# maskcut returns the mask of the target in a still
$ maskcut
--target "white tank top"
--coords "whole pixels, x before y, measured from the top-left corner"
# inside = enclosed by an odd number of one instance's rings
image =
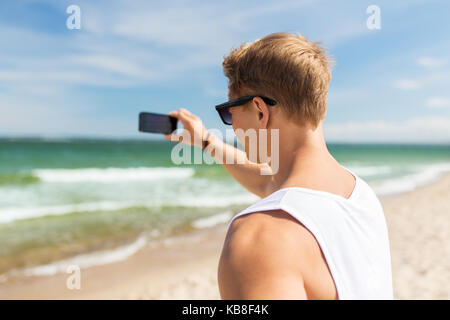
[[[352,193],[348,199],[328,192],[298,187],[290,187],[281,189],[262,199],[234,216],[228,224],[228,229],[235,218],[246,214],[269,210],[283,210],[295,218],[313,234],[320,246],[334,281],[339,299],[393,299],[392,276],[391,269],[390,250],[386,223],[382,207],[377,197],[369,185],[350,170],[343,167],[356,177],[356,184]]]

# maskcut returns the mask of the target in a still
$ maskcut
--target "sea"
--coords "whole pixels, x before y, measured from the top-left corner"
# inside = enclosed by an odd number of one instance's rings
[[[235,182],[219,164],[189,164],[175,165],[171,158],[174,142],[154,140],[51,139],[22,139],[2,138],[0,142],[0,283],[13,276],[22,275],[29,276],[50,275],[65,271],[69,265],[77,265],[81,268],[123,260],[153,242],[225,223],[236,213],[259,199]],[[383,197],[409,191],[434,181],[450,170],[450,145],[352,144],[329,143],[327,148],[337,160],[371,185],[378,196]]]

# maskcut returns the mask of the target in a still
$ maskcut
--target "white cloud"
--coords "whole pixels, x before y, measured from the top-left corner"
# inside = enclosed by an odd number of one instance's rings
[[[148,76],[136,63],[127,59],[116,57],[109,55],[92,54],[88,55],[81,55],[70,58],[75,64],[79,64],[85,66],[104,70],[126,76]]]
[[[445,117],[429,116],[399,121],[380,121],[352,122],[336,124],[324,124],[324,132],[327,140],[345,142],[412,142],[435,143],[450,143],[450,117]]]
[[[81,30],[63,34],[44,33],[36,30],[4,25],[0,25],[0,36],[8,45],[8,52],[0,52],[1,61],[8,62],[10,68],[2,68],[0,75],[0,84],[7,88],[20,85],[30,88],[35,84],[70,88],[75,85],[117,87],[140,86],[180,78],[194,71],[199,72],[211,67],[220,68],[223,56],[242,42],[252,41],[261,36],[260,31],[262,26],[266,26],[267,18],[276,16],[278,21],[282,14],[296,12],[301,18],[301,31],[310,30],[317,39],[335,43],[340,40],[359,35],[361,30],[355,31],[356,21],[342,16],[351,16],[344,7],[328,5],[326,9],[333,13],[334,19],[339,20],[340,28],[331,27],[330,15],[319,14],[319,19],[325,19],[325,23],[311,19],[311,13],[324,9],[317,6],[318,2],[313,0],[303,1],[292,0],[279,2],[260,2],[257,6],[249,5],[239,1],[215,2],[181,1],[173,5],[138,0],[131,3],[123,0],[113,1],[87,1],[79,0],[83,21]],[[322,25],[321,29],[313,28],[316,24]]]
[[[419,88],[420,87],[420,83],[418,81],[407,79],[399,79],[401,80],[394,81],[391,85],[395,88],[406,90],[414,90]]]
[[[440,97],[432,97],[428,99],[426,104],[427,104],[428,107],[437,108],[441,108],[450,107],[450,98]]]
[[[8,51],[16,54],[0,53],[0,58],[11,63],[13,72],[19,74],[3,73],[1,77],[5,82],[17,81],[31,74],[30,81],[39,81],[39,77],[43,76],[45,82],[59,84],[60,80],[67,85],[118,86],[144,85],[157,81],[170,80],[203,68],[216,67],[220,68],[222,57],[241,42],[252,41],[262,36],[265,31],[281,26],[295,26],[293,31],[305,32],[315,40],[323,41],[327,45],[358,36],[369,31],[360,22],[360,16],[354,14],[357,8],[353,6],[329,3],[325,7],[319,1],[309,0],[302,1],[294,0],[275,2],[261,0],[256,7],[237,0],[224,2],[178,1],[171,4],[143,0],[129,1],[121,0],[113,1],[95,1],[79,0],[78,4],[82,11],[82,29],[68,34],[45,33],[30,29],[23,29],[10,26],[0,25],[0,38],[9,44]],[[291,15],[286,21],[281,20],[284,14]],[[64,10],[64,4],[56,4],[49,2]],[[277,24],[267,24],[273,18]],[[292,20],[292,12],[299,16]],[[80,77],[85,78],[84,83]]]
[[[421,66],[431,68],[441,67],[446,65],[447,64],[447,60],[446,59],[442,59],[429,57],[419,57],[417,61],[418,65]]]
[[[167,5],[157,4],[147,1],[134,1],[131,6],[129,1],[120,0],[113,3],[109,1],[84,2],[81,6],[86,8],[85,28],[94,34],[112,35],[169,46],[187,46],[204,48],[208,50],[217,48],[224,49],[234,44],[250,25],[248,23],[249,19],[287,12],[305,7],[317,1],[299,1],[293,0],[278,2],[261,2],[256,6],[249,6],[240,1],[215,2],[181,1]]]
[[[0,83],[4,82],[4,86],[25,85],[30,87],[34,84],[45,84],[49,86],[59,86],[63,85],[67,86],[78,85],[101,86],[118,87],[123,87],[130,86],[137,83],[128,79],[106,74],[96,73],[95,70],[84,70],[69,69],[65,70],[51,70],[47,71],[41,70],[32,70],[0,71]]]

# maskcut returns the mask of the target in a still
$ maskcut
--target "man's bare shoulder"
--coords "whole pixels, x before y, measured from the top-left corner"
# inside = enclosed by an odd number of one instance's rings
[[[247,214],[237,217],[231,224],[228,230],[226,241],[241,245],[249,244],[256,245],[261,242],[267,245],[271,243],[276,246],[280,245],[281,247],[293,246],[299,249],[311,241],[315,242],[314,238],[307,228],[302,225],[299,221],[283,210],[271,210],[269,211],[264,211]]]
[[[287,213],[281,210],[275,210],[252,213],[238,217],[233,221],[228,230],[219,264],[219,282],[222,296],[238,298],[246,297],[255,298],[291,298],[296,299],[304,298],[305,294],[303,287],[302,270],[309,254],[309,247],[314,238],[304,226]]]

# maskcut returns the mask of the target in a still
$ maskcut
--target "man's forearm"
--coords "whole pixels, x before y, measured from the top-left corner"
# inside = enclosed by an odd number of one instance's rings
[[[207,149],[212,157],[219,163],[244,187],[251,192],[261,197],[264,197],[270,194],[271,186],[272,182],[271,175],[265,175],[261,174],[261,170],[270,170],[270,166],[267,164],[260,164],[250,161],[244,151],[240,150],[211,134],[210,139],[209,137],[210,145]]]

